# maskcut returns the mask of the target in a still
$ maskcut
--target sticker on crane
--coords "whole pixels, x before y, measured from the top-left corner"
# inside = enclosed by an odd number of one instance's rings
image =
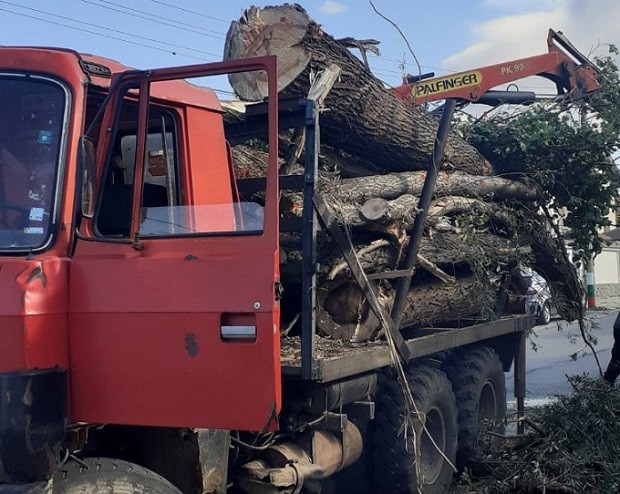
[[[445,93],[456,89],[460,89],[477,86],[482,82],[482,74],[478,71],[472,71],[427,82],[422,81],[413,85],[411,90],[413,98],[423,98],[429,96]]]

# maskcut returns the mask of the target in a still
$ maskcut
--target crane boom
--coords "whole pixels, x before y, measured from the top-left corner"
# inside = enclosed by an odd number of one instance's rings
[[[410,104],[418,104],[451,98],[473,102],[479,102],[492,88],[531,76],[540,76],[550,80],[555,84],[559,95],[574,90],[587,94],[597,90],[600,86],[598,81],[599,69],[568,41],[562,33],[550,29],[547,39],[548,53],[514,60],[456,73],[451,75],[428,79],[407,77],[404,84],[391,90],[400,98]]]

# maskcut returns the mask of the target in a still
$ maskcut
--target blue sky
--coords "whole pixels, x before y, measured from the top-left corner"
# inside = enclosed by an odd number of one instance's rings
[[[21,45],[59,46],[104,56],[138,68],[150,68],[220,60],[228,24],[239,17],[244,9],[252,5],[250,1],[174,0],[0,0],[0,45]],[[434,71],[438,75],[545,52],[548,27],[563,31],[576,46],[586,53],[601,43],[620,44],[620,31],[617,27],[620,11],[619,0],[420,0],[410,1],[374,0],[376,8],[399,25],[410,43],[424,71]],[[301,4],[326,32],[336,37],[374,38],[381,41],[382,56],[371,58],[374,74],[390,85],[399,85],[403,63],[407,72],[417,73],[412,56],[395,28],[375,14],[368,1],[340,0],[336,1],[308,0]],[[596,53],[603,55],[605,50],[599,48]]]

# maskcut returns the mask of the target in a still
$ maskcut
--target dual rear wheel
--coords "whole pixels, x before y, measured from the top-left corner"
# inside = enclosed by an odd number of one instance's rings
[[[506,400],[505,381],[501,362],[496,352],[488,347],[472,347],[453,354],[442,369],[428,365],[413,364],[406,371],[407,378],[418,412],[405,420],[406,414],[401,386],[393,379],[384,379],[377,393],[373,459],[373,487],[375,492],[389,494],[442,494],[448,492],[456,468],[460,470],[479,459],[484,449],[486,423],[491,420],[496,431],[502,429],[506,413]],[[419,452],[419,465],[416,466],[415,443]],[[405,430],[408,434],[405,442]]]

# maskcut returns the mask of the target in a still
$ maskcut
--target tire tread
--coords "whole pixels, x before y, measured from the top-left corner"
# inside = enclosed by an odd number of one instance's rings
[[[141,484],[140,492],[144,494],[180,494],[179,490],[170,482],[158,474],[142,466],[119,459],[97,457],[95,458],[87,458],[77,461],[70,460],[57,471],[54,477],[53,488],[53,494],[72,494],[80,492],[88,492],[94,494],[110,494],[131,492],[131,485]],[[107,477],[107,482],[100,482],[100,479]]]
[[[459,431],[457,457],[457,467],[461,469],[468,465],[480,455],[480,449],[478,443],[479,426],[478,407],[482,386],[488,377],[492,378],[496,393],[499,399],[496,405],[496,418],[504,419],[506,415],[506,393],[505,382],[502,365],[498,355],[493,349],[487,346],[469,347],[454,354],[452,358],[446,362],[444,368],[452,383],[457,406]]]
[[[375,490],[379,494],[417,494],[413,447],[409,450],[405,445],[402,428],[404,419],[403,412],[403,397],[401,388],[395,380],[384,376],[381,381],[376,400],[373,461]],[[452,404],[452,410],[445,419],[452,423],[447,425],[447,430],[451,428],[455,435],[451,443],[455,446],[456,434],[456,412],[454,408],[454,397],[449,380],[442,370],[424,365],[414,365],[406,370],[407,378],[416,404],[423,407],[427,400],[440,390],[444,393],[448,393]],[[441,479],[434,486],[430,486],[423,492],[445,492],[447,488],[445,479]],[[455,448],[445,453],[454,461]]]

